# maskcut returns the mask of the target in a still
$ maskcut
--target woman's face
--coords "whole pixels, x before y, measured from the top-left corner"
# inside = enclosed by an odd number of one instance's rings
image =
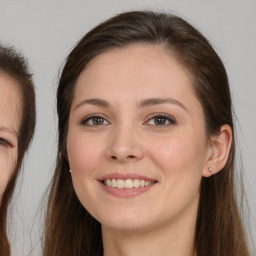
[[[15,81],[6,75],[0,73],[0,203],[4,192],[8,182],[13,172],[14,172],[17,160],[18,151],[18,132],[20,121],[20,101],[19,90],[17,85]]]
[[[207,161],[210,151],[205,132],[203,110],[193,91],[188,75],[185,70],[171,55],[168,51],[159,46],[133,45],[125,48],[110,50],[93,59],[80,75],[77,81],[70,113],[67,148],[73,183],[77,196],[85,208],[101,223],[103,227],[121,230],[146,230],[196,217],[199,197],[199,188],[203,171],[208,169]]]

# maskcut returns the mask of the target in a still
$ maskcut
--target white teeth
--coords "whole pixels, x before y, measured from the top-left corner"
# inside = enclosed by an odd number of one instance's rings
[[[134,188],[142,187],[146,187],[153,184],[154,182],[142,180],[137,179],[131,180],[133,179],[125,179],[127,180],[119,179],[106,179],[108,180],[104,180],[104,184],[109,187],[117,188],[121,189],[123,188],[127,189]]]
[[[133,179],[133,187],[138,188],[140,186],[140,182],[139,179],[135,179],[134,181]]]
[[[108,178],[106,181],[106,185],[108,186],[112,186],[111,182]]]
[[[117,188],[124,188],[124,180],[118,179],[117,182]]]
[[[145,185],[145,180],[140,180],[139,183],[140,187],[144,187]]]
[[[126,179],[128,180],[125,180],[124,185],[125,183],[125,188],[133,188],[133,181],[130,179]]]
[[[117,186],[117,181],[114,179],[112,179],[112,185],[111,183],[112,187],[116,188]]]

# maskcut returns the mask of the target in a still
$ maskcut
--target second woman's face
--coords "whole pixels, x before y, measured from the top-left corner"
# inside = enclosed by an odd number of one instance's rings
[[[17,160],[18,150],[18,132],[20,120],[20,98],[18,86],[14,80],[8,76],[0,73],[0,204],[1,202],[2,196],[9,180],[15,169],[16,164]]]
[[[120,49],[114,49],[95,57],[80,75],[77,81],[70,114],[67,144],[68,157],[72,173],[73,184],[78,197],[85,208],[106,228],[122,230],[145,230],[188,220],[196,216],[199,197],[199,188],[203,170],[208,168],[207,163],[209,148],[205,134],[203,110],[193,91],[188,75],[181,65],[166,50],[159,46],[135,45]]]

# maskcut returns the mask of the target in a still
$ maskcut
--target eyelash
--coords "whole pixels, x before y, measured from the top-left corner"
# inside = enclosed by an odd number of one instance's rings
[[[0,146],[7,147],[11,145],[8,141],[0,137]]]
[[[166,126],[172,125],[176,124],[176,120],[172,117],[169,115],[162,113],[155,113],[150,116],[147,121],[142,124],[147,124],[153,126],[161,127]],[[81,121],[81,125],[92,126],[99,126],[109,124],[110,122],[103,116],[95,114],[96,115],[91,115],[87,117],[86,117]],[[157,117],[163,119],[164,123],[165,124],[153,124],[149,124],[149,120],[150,121],[155,119],[154,123],[155,123]],[[97,119],[100,119],[103,123],[96,124],[94,123],[89,124],[90,120],[92,122]],[[170,122],[168,123],[170,124],[166,124],[166,121]],[[108,123],[105,123],[106,122]]]

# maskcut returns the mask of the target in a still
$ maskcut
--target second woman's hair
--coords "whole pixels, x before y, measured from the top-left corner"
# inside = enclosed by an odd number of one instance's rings
[[[9,242],[7,236],[7,211],[15,186],[16,181],[22,162],[25,153],[32,139],[34,132],[36,119],[35,98],[35,94],[34,85],[32,79],[32,75],[29,73],[28,66],[26,59],[16,50],[12,47],[6,47],[0,44],[0,75],[4,75],[11,78],[15,80],[17,85],[20,92],[21,112],[21,122],[19,127],[18,136],[18,156],[17,160],[16,167],[9,181],[2,197],[2,202],[0,208],[0,256],[10,256],[10,247]]]

